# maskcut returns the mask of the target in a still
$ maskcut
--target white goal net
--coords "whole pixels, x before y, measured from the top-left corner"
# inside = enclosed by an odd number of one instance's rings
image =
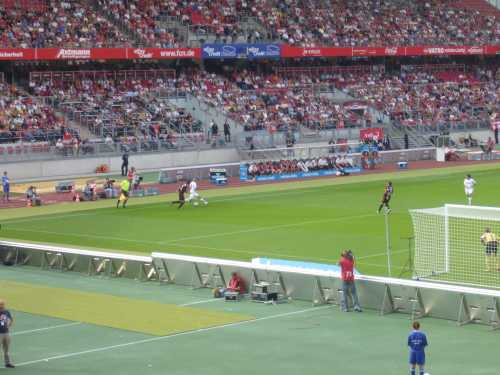
[[[415,238],[414,278],[431,279],[461,284],[467,284],[492,288],[500,288],[500,264],[497,252],[497,242],[500,238],[500,208],[492,207],[453,205],[447,205],[436,208],[410,210]]]

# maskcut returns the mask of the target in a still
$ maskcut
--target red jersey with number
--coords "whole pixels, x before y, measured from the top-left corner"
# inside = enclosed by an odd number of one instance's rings
[[[339,263],[341,268],[341,277],[343,281],[354,281],[354,261],[348,259],[344,257],[342,257]]]

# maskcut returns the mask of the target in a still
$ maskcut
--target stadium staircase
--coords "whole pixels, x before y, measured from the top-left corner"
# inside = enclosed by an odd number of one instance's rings
[[[199,34],[194,31],[189,26],[187,27],[188,31],[188,45],[191,47],[198,47],[205,43],[240,43],[259,42],[269,41],[267,36],[271,34],[255,17],[245,16],[241,16],[238,24],[241,30],[235,38],[230,36],[221,38],[216,36],[214,33]],[[259,40],[254,40],[253,36],[256,31],[262,36]],[[253,35],[250,38],[249,35]]]

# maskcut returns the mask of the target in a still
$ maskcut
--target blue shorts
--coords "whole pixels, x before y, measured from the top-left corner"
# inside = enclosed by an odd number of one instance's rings
[[[415,365],[424,365],[425,363],[425,352],[423,351],[410,351],[409,362],[410,364]]]
[[[10,191],[10,186],[8,185],[3,185],[3,192],[5,193],[9,193]]]

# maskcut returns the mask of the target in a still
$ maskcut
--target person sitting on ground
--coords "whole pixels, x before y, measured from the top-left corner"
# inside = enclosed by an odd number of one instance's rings
[[[31,186],[27,189],[26,194],[26,198],[28,202],[31,206],[40,206],[41,204],[41,200],[38,194],[37,193],[36,188],[35,186]]]
[[[230,280],[228,284],[227,288],[215,288],[213,292],[215,298],[220,298],[224,297],[228,293],[237,293],[240,295],[245,294],[246,292],[245,282],[237,272],[233,272]]]

